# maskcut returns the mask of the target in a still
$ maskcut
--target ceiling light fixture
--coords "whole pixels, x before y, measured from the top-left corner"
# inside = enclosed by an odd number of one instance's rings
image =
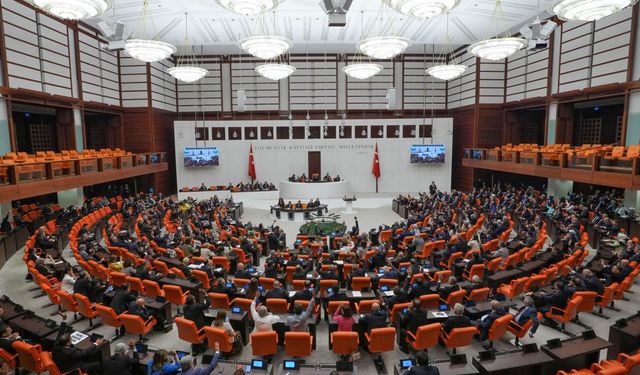
[[[449,32],[449,13],[447,13],[446,22],[446,34],[442,53],[439,59],[439,64],[426,69],[426,73],[435,78],[446,81],[457,78],[463,74],[467,68],[467,66],[461,64],[457,64],[456,57],[454,53]],[[449,62],[449,57],[453,58]]]
[[[376,21],[371,23],[371,27],[367,35],[372,35],[376,24],[380,25],[376,36],[370,36],[359,41],[357,45],[357,49],[364,54],[374,59],[378,59],[382,60],[391,59],[400,54],[402,54],[411,43],[409,39],[402,37],[393,35],[393,19],[389,24],[390,34],[385,35],[386,31],[382,29],[386,23],[384,21],[383,13],[387,12],[387,18],[389,18],[384,1],[381,1],[379,10],[375,20]]]
[[[549,13],[556,14],[560,19],[571,21],[594,21],[610,15],[635,4],[639,0],[557,0],[550,4],[547,9]]]
[[[276,7],[285,0],[216,0],[217,3],[228,10],[241,15],[254,15],[270,11],[276,8]]]
[[[34,0],[33,4],[42,9],[46,12],[60,18],[72,20],[78,20],[90,18],[98,16],[102,14],[112,6],[113,2],[110,0]]]
[[[255,57],[265,60],[273,59],[287,52],[293,45],[292,41],[283,37],[275,35],[256,35],[243,39],[240,43],[240,47],[246,52]]]
[[[487,34],[484,40],[475,43],[468,47],[467,51],[472,54],[483,59],[494,61],[498,61],[507,58],[528,44],[527,39],[511,36],[509,30],[504,21],[501,4],[501,0],[496,0],[496,5],[491,19],[489,24],[494,25],[494,34],[488,34],[492,31],[487,30]],[[506,37],[490,37],[490,35],[498,35],[506,30]]]
[[[167,72],[176,79],[181,82],[190,83],[197,81],[203,78],[208,72],[207,70],[199,67],[197,63],[197,60],[193,52],[193,47],[188,35],[188,14],[185,12],[185,39],[175,66],[168,69]]]
[[[133,38],[126,40],[125,43],[124,48],[127,54],[133,58],[145,62],[156,62],[168,58],[171,54],[176,53],[177,49],[172,45],[161,41],[157,38],[159,34],[155,30],[155,25],[152,18],[149,13],[148,4],[148,0],[144,0],[142,10],[138,21],[138,25],[142,24],[142,38],[137,39]],[[146,20],[148,17],[152,25],[156,39],[147,39],[146,34]]]
[[[294,66],[286,64],[276,63],[265,63],[267,64],[258,65],[255,69],[256,72],[265,78],[277,81],[278,80],[289,77],[297,70]]]
[[[394,134],[397,138],[399,135],[399,129],[397,129],[394,131]]]
[[[267,135],[268,138],[271,138],[272,137],[272,133],[271,130],[268,130]]]
[[[362,61],[363,56],[359,53],[357,53],[354,60],[351,64],[347,65],[342,68],[343,73],[344,73],[351,78],[356,79],[363,80],[368,79],[374,76],[384,69],[382,65],[373,63],[368,58],[368,61]],[[363,11],[361,11],[361,32],[360,41],[364,40],[365,37],[363,27],[364,23],[363,16]]]
[[[424,19],[428,19],[437,16],[450,10],[456,5],[457,0],[384,0],[387,5],[396,10],[396,11],[405,15]]]

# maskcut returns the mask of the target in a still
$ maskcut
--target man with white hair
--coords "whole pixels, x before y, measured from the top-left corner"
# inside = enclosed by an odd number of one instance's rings
[[[216,366],[220,356],[220,352],[219,343],[215,342],[214,346],[215,350],[215,353],[211,362],[207,367],[201,368],[196,368],[196,361],[194,357],[190,355],[184,356],[180,361],[180,365],[183,375],[208,375],[212,373]]]
[[[262,305],[256,308],[256,304],[260,296],[260,292],[257,292],[254,301],[252,301],[250,308],[253,319],[255,323],[254,331],[259,332],[272,331],[273,329],[272,325],[279,322],[280,318],[276,315],[274,315],[268,311],[266,306]]]
[[[133,357],[133,353],[135,349],[136,340],[132,339],[127,343],[129,344],[121,343],[116,344],[113,355],[105,361],[102,366],[102,373],[105,374],[132,375],[136,365],[137,365],[137,361]]]

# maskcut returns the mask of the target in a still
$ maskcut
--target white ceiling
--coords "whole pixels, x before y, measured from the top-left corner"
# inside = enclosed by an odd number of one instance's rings
[[[375,23],[376,36],[381,24],[384,32],[402,35],[412,40],[414,44],[407,52],[422,53],[424,44],[441,44],[446,34],[446,16],[442,15],[427,21],[405,16],[390,9],[383,13],[381,22],[379,16],[380,0],[354,0],[347,16],[347,26],[343,28],[329,28],[326,15],[319,5],[319,0],[286,0],[277,9],[275,17],[277,33],[294,41],[293,53],[354,52],[355,45],[360,38],[362,18],[365,32]],[[202,47],[205,54],[235,54],[240,52],[236,41],[254,33],[260,23],[259,18],[239,16],[221,7],[213,0],[149,0],[149,6],[155,29],[161,40],[180,46],[184,39],[184,13],[189,12],[189,34],[194,44]],[[449,32],[454,45],[470,44],[487,37],[487,30],[495,31],[495,25],[489,25],[496,0],[460,0],[449,16]],[[503,0],[502,4],[505,26],[513,31],[534,20],[538,9],[537,0]],[[115,11],[110,10],[100,18],[89,20],[89,24],[96,26],[101,19],[115,19],[127,25],[126,36],[135,31],[142,5],[142,0],[115,0]],[[551,0],[540,0],[541,17],[549,17],[544,10]],[[155,34],[153,27],[147,24],[147,37]],[[140,36],[141,29],[133,34]]]

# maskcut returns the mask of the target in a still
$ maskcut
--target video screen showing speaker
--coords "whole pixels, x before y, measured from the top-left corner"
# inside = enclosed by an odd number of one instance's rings
[[[217,147],[210,147],[206,148],[184,148],[184,167],[204,167],[219,166],[219,151]]]
[[[410,162],[420,164],[441,164],[445,163],[445,146],[441,144],[435,145],[413,145],[411,148]]]

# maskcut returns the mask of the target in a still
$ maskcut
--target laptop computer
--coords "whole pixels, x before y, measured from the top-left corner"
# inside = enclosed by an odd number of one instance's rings
[[[400,365],[401,369],[405,370],[415,365],[415,359],[409,358],[405,359],[403,359],[400,361]]]

